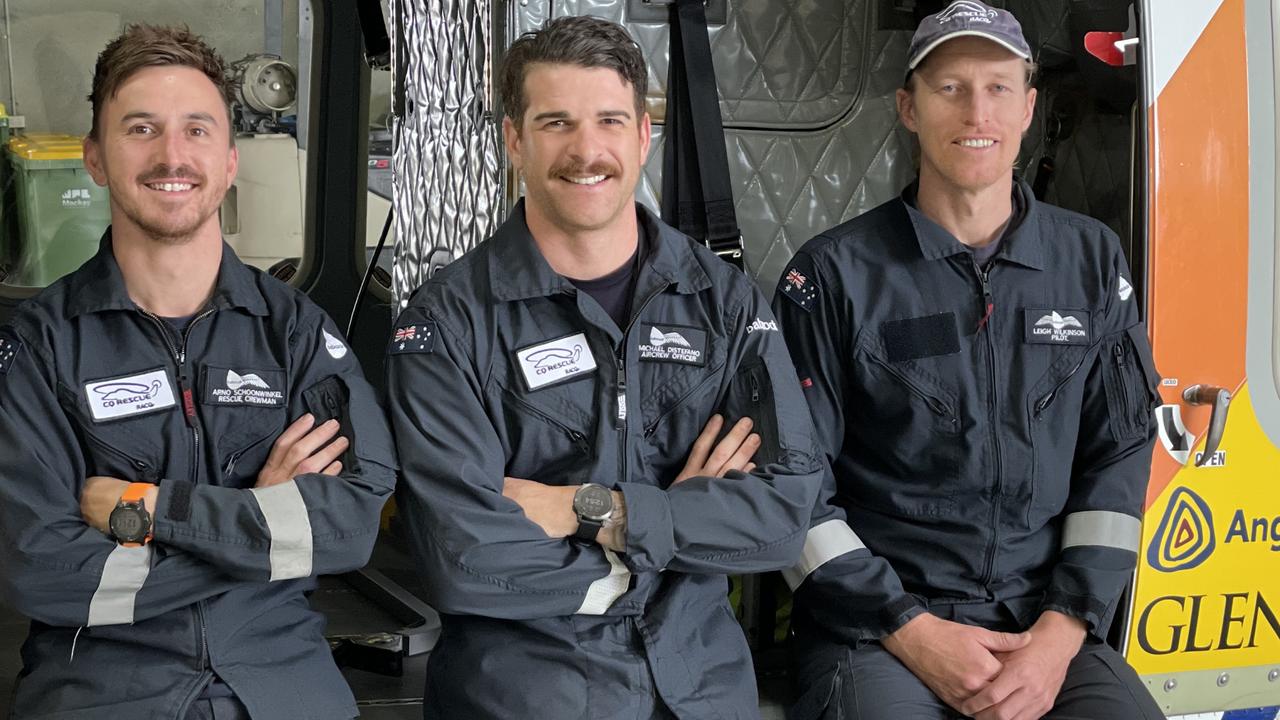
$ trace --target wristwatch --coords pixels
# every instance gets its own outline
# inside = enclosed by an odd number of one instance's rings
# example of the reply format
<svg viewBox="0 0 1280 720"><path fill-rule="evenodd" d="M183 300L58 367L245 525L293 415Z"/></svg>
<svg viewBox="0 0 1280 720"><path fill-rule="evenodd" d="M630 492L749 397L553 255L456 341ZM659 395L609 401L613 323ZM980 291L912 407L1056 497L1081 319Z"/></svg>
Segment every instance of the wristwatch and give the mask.
<svg viewBox="0 0 1280 720"><path fill-rule="evenodd" d="M109 516L109 528L113 537L122 545L128 547L141 547L151 540L152 518L145 508L143 499L147 491L155 486L148 483L130 483Z"/></svg>
<svg viewBox="0 0 1280 720"><path fill-rule="evenodd" d="M594 542L605 521L609 520L614 510L612 491L598 484L588 483L579 487L575 493L573 501L573 509L578 519L579 525L574 535L579 539L590 542Z"/></svg>

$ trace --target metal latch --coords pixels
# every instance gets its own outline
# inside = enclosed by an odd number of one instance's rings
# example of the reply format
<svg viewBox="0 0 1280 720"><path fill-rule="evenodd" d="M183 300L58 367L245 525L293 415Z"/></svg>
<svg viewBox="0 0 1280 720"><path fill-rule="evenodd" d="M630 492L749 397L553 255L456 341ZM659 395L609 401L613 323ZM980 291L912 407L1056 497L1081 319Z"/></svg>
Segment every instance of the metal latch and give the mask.
<svg viewBox="0 0 1280 720"><path fill-rule="evenodd" d="M625 17L628 22L639 23L651 23L664 24L668 22L670 17L670 6L674 4L674 0L627 0L626 13ZM723 25L727 23L728 0L706 0L706 16L708 25Z"/></svg>

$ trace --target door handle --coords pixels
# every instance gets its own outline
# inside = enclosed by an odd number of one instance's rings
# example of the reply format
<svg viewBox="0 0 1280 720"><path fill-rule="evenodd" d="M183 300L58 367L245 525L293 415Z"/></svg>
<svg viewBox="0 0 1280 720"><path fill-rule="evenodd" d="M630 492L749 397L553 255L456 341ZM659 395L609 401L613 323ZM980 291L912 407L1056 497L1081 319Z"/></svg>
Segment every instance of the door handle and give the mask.
<svg viewBox="0 0 1280 720"><path fill-rule="evenodd" d="M1201 456L1194 464L1199 468L1209 462L1218 449L1224 432L1232 394L1227 389L1209 385L1197 384L1189 387L1183 392L1183 399L1191 405L1212 405L1212 413L1207 436L1205 448Z"/></svg>

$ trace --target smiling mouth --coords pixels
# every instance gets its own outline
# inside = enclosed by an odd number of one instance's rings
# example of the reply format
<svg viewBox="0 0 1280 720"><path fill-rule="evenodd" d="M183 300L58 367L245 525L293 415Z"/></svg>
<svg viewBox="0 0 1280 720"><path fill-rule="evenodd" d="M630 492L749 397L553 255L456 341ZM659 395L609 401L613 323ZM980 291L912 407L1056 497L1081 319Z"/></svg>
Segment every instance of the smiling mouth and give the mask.
<svg viewBox="0 0 1280 720"><path fill-rule="evenodd" d="M596 185L608 179L609 175L596 175L583 177L565 176L561 176L561 179L574 184L586 186L591 186Z"/></svg>
<svg viewBox="0 0 1280 720"><path fill-rule="evenodd" d="M157 191L173 193L190 191L194 188L194 184L183 182L161 182L157 183L144 183L144 185L150 189Z"/></svg>
<svg viewBox="0 0 1280 720"><path fill-rule="evenodd" d="M990 147L997 143L992 139L963 139L956 141L956 144L968 148L975 148L980 149Z"/></svg>

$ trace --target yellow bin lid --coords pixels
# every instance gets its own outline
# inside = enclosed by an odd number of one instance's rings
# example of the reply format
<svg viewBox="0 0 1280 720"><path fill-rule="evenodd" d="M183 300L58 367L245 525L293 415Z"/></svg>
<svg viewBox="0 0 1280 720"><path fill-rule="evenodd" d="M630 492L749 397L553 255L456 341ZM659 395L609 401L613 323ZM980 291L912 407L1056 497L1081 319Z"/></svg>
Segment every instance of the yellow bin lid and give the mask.
<svg viewBox="0 0 1280 720"><path fill-rule="evenodd" d="M30 160L81 160L83 155L81 137L62 134L41 134L34 133L21 136L15 136L10 139L8 145L9 151L15 155Z"/></svg>

